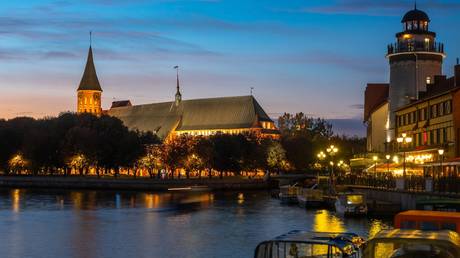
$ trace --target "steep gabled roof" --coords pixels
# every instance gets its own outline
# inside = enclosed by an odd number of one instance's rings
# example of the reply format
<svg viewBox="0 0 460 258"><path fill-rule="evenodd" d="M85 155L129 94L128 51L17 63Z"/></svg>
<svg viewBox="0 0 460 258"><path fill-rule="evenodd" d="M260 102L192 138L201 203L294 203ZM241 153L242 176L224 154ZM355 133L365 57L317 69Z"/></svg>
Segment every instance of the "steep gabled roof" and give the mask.
<svg viewBox="0 0 460 258"><path fill-rule="evenodd" d="M132 129L137 129L143 131L151 131L157 134L161 138L167 137L170 132L174 130L210 130L251 128L258 126L256 121L272 121L253 96L240 96L238 97L230 97L199 99L183 100L178 107L172 102L158 103L142 105L119 107L108 110L108 114L116 117L123 121L126 126Z"/></svg>
<svg viewBox="0 0 460 258"><path fill-rule="evenodd" d="M102 91L97 75L93 59L92 47L90 46L88 54L87 62L85 68L81 81L77 90L77 91L84 90L89 90Z"/></svg>

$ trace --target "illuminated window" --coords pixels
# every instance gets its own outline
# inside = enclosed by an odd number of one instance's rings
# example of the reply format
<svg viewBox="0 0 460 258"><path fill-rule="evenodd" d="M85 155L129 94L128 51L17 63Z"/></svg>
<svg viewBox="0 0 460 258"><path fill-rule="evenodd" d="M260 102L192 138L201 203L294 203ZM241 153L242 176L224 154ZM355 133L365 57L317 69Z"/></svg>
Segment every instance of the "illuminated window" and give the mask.
<svg viewBox="0 0 460 258"><path fill-rule="evenodd" d="M427 84L431 84L432 82L431 77L429 76L427 77L426 78L426 82Z"/></svg>

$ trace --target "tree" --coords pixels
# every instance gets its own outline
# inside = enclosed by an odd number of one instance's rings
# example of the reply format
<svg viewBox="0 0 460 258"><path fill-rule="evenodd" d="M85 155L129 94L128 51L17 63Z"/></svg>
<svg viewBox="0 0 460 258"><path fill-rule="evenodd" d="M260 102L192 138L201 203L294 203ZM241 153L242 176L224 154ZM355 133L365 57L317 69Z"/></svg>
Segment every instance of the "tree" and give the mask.
<svg viewBox="0 0 460 258"><path fill-rule="evenodd" d="M174 176L174 172L179 168L184 167L185 163L187 157L190 152L190 137L187 135L180 135L169 140L162 145L162 160L163 162L171 172L172 179ZM180 173L178 173L178 178L180 178Z"/></svg>
<svg viewBox="0 0 460 258"><path fill-rule="evenodd" d="M209 137L213 144L213 158L212 163L215 170L219 171L221 180L223 177L223 172L232 172L239 173L241 170L241 142L239 138L242 135L217 134Z"/></svg>
<svg viewBox="0 0 460 258"><path fill-rule="evenodd" d="M289 166L286 156L286 152L282 146L279 142L272 141L270 146L268 147L267 154L267 161L268 167L274 170L278 173L282 170L286 170L290 167Z"/></svg>

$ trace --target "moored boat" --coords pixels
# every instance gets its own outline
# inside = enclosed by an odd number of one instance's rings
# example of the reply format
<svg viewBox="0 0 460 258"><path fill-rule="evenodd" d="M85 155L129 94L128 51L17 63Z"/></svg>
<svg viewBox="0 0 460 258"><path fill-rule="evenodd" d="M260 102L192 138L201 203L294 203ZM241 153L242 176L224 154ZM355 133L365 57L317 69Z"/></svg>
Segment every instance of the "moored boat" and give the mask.
<svg viewBox="0 0 460 258"><path fill-rule="evenodd" d="M367 241L363 250L363 258L409 258L422 257L439 258L456 258L460 257L460 236L455 232L446 230L442 231L427 231L415 230L394 229L390 230L383 230L378 233L372 238Z"/></svg>
<svg viewBox="0 0 460 258"><path fill-rule="evenodd" d="M292 185L288 185L280 186L280 190L279 197L281 201L281 203L286 204L296 204L298 203L297 194L299 188L300 187L296 184Z"/></svg>
<svg viewBox="0 0 460 258"><path fill-rule="evenodd" d="M311 187L307 188L308 187L299 188L298 190L297 197L299 205L303 207L310 208L314 208L326 206L326 202L324 198L324 193L322 189L318 189L318 185L316 184Z"/></svg>
<svg viewBox="0 0 460 258"><path fill-rule="evenodd" d="M366 196L362 193L357 193L351 192L349 193L339 193L335 202L335 209L338 214L342 216L363 216L367 215L368 211L366 200Z"/></svg>
<svg viewBox="0 0 460 258"><path fill-rule="evenodd" d="M310 257L333 258L341 257L345 258L360 258L361 254L360 249L364 243L364 239L358 235L353 233L333 233L313 232L295 230L279 236L271 240L261 242L256 248L254 258L277 258Z"/></svg>

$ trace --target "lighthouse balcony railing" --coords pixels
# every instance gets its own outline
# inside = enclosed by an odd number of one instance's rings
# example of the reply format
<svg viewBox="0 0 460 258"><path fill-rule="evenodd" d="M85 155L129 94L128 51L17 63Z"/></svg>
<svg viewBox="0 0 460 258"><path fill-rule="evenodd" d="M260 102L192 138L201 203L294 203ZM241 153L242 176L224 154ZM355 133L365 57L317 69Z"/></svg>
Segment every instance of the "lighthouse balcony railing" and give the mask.
<svg viewBox="0 0 460 258"><path fill-rule="evenodd" d="M388 55L393 54L409 52L432 52L444 54L444 44L435 42L434 43L418 42L401 42L399 43L389 44L388 47Z"/></svg>

